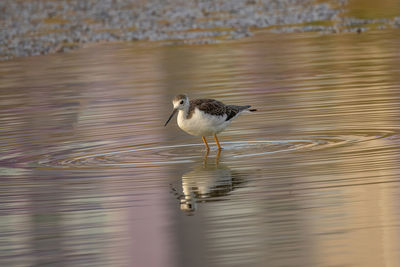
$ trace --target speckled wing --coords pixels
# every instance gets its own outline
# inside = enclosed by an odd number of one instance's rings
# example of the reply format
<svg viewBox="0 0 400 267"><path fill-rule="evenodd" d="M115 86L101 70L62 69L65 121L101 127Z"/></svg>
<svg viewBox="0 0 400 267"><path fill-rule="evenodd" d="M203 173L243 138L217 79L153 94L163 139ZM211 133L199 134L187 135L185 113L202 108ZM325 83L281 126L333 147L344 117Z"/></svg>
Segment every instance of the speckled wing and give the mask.
<svg viewBox="0 0 400 267"><path fill-rule="evenodd" d="M226 121L228 121L233 118L237 115L242 111L247 109L251 107L250 105L243 106L231 105L227 105L226 108L226 112L227 116Z"/></svg>
<svg viewBox="0 0 400 267"><path fill-rule="evenodd" d="M212 99L193 99L195 100L190 100L190 104L188 118L192 116L195 109L196 108L208 114L218 116L224 116L226 113L226 106L222 102Z"/></svg>

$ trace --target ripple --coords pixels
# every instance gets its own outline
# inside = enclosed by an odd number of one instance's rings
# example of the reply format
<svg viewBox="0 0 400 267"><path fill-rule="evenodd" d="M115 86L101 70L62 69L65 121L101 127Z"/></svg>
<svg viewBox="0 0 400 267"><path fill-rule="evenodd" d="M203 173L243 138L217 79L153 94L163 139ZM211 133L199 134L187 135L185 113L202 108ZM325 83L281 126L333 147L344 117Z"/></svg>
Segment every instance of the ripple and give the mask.
<svg viewBox="0 0 400 267"><path fill-rule="evenodd" d="M118 147L112 148L112 151L90 153L82 149L68 150L68 156L64 156L61 150L55 154L51 154L36 157L26 162L32 167L39 167L55 169L63 168L74 169L88 169L121 168L155 166L189 163L197 160L203 157L203 143L197 144L187 144L160 146L139 146L130 148L122 147ZM377 139L390 138L396 134L396 131L390 130L352 130L350 135L348 129L344 135L339 131L326 131L317 135L310 133L297 136L296 139L282 140L269 140L237 141L223 142L223 155L225 159L230 158L246 158L264 156L275 154L300 153L351 145L356 143L365 142ZM211 151L217 150L213 145Z"/></svg>

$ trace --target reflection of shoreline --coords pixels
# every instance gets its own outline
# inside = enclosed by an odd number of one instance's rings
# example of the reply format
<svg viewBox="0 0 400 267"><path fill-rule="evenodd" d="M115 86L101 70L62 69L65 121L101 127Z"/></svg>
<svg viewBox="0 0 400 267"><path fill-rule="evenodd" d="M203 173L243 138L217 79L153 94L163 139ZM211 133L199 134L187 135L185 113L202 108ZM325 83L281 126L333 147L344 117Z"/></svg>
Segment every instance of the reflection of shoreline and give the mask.
<svg viewBox="0 0 400 267"><path fill-rule="evenodd" d="M219 155L217 155L215 163L208 160L206 155L202 163L197 162L192 166L192 170L183 174L181 182L182 188L182 195L179 196L180 202L180 209L186 212L190 215L197 210L197 203L200 202L213 201L214 198L225 196L236 188L236 187L244 182L242 175L233 171L226 165L222 163L219 163Z"/></svg>

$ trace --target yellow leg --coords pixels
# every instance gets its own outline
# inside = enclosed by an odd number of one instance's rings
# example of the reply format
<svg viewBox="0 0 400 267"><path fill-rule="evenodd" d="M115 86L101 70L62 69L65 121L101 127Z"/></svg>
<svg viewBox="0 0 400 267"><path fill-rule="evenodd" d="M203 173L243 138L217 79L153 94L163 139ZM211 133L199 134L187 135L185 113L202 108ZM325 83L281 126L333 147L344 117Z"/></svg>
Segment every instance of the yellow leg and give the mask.
<svg viewBox="0 0 400 267"><path fill-rule="evenodd" d="M218 166L219 165L219 161L221 152L221 150L218 150L216 157L216 165Z"/></svg>
<svg viewBox="0 0 400 267"><path fill-rule="evenodd" d="M208 145L206 140L204 136L202 136L202 139L206 147L207 153L209 150L209 145Z"/></svg>
<svg viewBox="0 0 400 267"><path fill-rule="evenodd" d="M203 158L203 167L206 168L207 167L207 163L208 159L209 150L207 150Z"/></svg>
<svg viewBox="0 0 400 267"><path fill-rule="evenodd" d="M221 151L222 147L220 145L217 137L216 134L214 134L214 138L215 140L219 151Z"/></svg>

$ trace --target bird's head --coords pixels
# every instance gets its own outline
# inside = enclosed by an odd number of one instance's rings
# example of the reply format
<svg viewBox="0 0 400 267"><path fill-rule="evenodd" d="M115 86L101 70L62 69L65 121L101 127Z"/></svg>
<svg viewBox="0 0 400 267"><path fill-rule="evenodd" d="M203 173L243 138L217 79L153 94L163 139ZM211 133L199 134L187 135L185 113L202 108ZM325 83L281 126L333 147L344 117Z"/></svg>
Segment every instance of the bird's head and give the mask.
<svg viewBox="0 0 400 267"><path fill-rule="evenodd" d="M174 109L180 110L184 110L186 106L190 105L189 104L189 100L187 96L188 95L181 94L176 96L175 96L172 101L173 103Z"/></svg>
<svg viewBox="0 0 400 267"><path fill-rule="evenodd" d="M176 96L175 96L172 101L173 105L173 111L172 113L166 122L164 126L166 126L178 110L184 110L189 107L189 100L187 96L188 95L181 94Z"/></svg>

